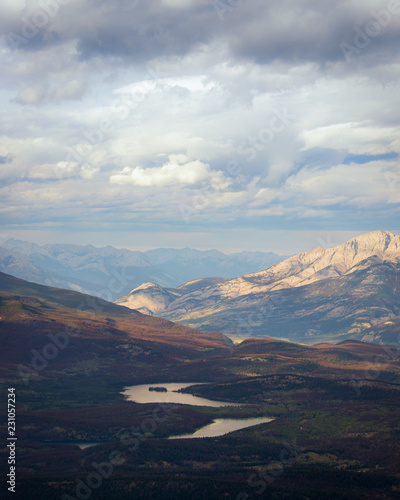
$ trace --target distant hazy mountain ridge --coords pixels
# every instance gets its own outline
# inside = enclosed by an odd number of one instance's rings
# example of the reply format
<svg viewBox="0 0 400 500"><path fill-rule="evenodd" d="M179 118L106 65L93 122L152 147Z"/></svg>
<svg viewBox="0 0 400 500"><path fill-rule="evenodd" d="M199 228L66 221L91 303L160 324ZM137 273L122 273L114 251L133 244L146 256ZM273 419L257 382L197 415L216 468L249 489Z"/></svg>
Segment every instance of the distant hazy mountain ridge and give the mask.
<svg viewBox="0 0 400 500"><path fill-rule="evenodd" d="M286 257L269 252L243 252L227 255L216 250L204 251L189 249L158 249L142 252L109 247L97 248L91 245L84 246L67 244L39 245L18 240L10 239L0 247L0 271L41 284L66 288L103 297L108 300L114 300L146 282L153 282L164 287L176 287L190 280L212 276L234 277L249 272L259 270L279 262Z"/></svg>
<svg viewBox="0 0 400 500"><path fill-rule="evenodd" d="M392 318L400 314L400 246L400 237L384 231L377 231L354 238L345 244L329 249L320 248L294 256L263 271L212 284L199 282L195 291L184 287L164 290L168 295L168 301L161 301L162 289L155 293L150 283L139 289L135 289L128 295L118 300L118 304L156 314L206 331L219 330L232 335L253 335L281 337L303 341L318 342L318 338L331 339L345 337L361 338L365 335L373 336L371 329L376 322ZM274 305L272 313L266 317L259 314L268 302ZM258 315L259 319L255 321L247 319ZM147 311L141 309L146 302Z"/></svg>

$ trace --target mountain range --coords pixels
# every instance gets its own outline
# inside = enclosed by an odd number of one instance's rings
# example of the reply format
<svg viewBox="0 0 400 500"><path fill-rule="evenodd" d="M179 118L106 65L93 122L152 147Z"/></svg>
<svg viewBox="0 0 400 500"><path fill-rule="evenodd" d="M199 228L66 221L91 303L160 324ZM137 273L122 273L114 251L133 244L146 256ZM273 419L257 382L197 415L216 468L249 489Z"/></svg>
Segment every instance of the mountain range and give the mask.
<svg viewBox="0 0 400 500"><path fill-rule="evenodd" d="M111 246L97 248L91 245L57 244L39 245L21 240L9 239L0 248L0 271L24 279L44 285L69 289L101 297L110 301L114 300L145 282L153 282L163 287L176 287L192 279L216 276L231 278L268 267L287 258L270 252L241 252L228 255L216 250L202 251L188 248L180 249L161 248L143 252L115 248Z"/></svg>
<svg viewBox="0 0 400 500"><path fill-rule="evenodd" d="M175 288L162 287L154 283L144 283L115 302L148 314L156 314L174 321L205 331L220 331L232 338L239 338L256 336L282 338L297 342L310 343L321 341L339 341L352 338L371 342L392 343L398 342L400 311L400 236L384 231L375 231L354 238L342 245L329 249L320 248L291 257L265 270L232 279L198 279Z"/></svg>

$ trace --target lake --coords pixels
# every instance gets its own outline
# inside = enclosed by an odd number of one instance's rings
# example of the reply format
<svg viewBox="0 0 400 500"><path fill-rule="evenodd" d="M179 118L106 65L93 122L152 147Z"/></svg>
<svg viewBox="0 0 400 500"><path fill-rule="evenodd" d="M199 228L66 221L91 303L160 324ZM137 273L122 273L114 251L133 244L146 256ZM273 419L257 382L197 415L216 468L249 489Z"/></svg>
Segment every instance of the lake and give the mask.
<svg viewBox="0 0 400 500"><path fill-rule="evenodd" d="M78 441L37 441L43 444L62 445L72 445L77 446L82 450L105 443L106 442L98 442Z"/></svg>
<svg viewBox="0 0 400 500"><path fill-rule="evenodd" d="M67 444L73 444L77 446L82 450L86 449L90 447L96 446L100 444L102 444L102 442L70 442Z"/></svg>
<svg viewBox="0 0 400 500"><path fill-rule="evenodd" d="M236 419L215 419L212 423L205 426L192 433L182 435L170 436L167 439L185 439L194 438L217 437L242 429L265 423L271 422L274 418L263 417L258 418Z"/></svg>
<svg viewBox="0 0 400 500"><path fill-rule="evenodd" d="M201 383L190 382L192 383L167 383L149 384L126 387L122 393L128 401L140 403L171 403L213 407L236 406L243 406L239 403L236 403L212 400L183 393L175 392L180 389L195 385L204 385ZM168 439L187 439L192 438L215 437L221 436L235 431L264 423L272 422L273 418L265 417L259 417L257 418L231 419L229 418L219 419L215 419L212 423L205 426L192 433L168 437ZM155 391L154 388L166 388L166 392ZM153 388L152 392L148 388Z"/></svg>
<svg viewBox="0 0 400 500"><path fill-rule="evenodd" d="M180 389L195 385L203 385L203 383L198 383L193 382L189 383L163 383L139 385L127 387L125 387L122 393L128 401L140 403L167 403L184 404L198 406L218 407L229 406L241 406L241 404L237 403L210 400L205 398L194 396L195 395L176 392ZM167 392L148 391L150 387L163 387L167 389Z"/></svg>

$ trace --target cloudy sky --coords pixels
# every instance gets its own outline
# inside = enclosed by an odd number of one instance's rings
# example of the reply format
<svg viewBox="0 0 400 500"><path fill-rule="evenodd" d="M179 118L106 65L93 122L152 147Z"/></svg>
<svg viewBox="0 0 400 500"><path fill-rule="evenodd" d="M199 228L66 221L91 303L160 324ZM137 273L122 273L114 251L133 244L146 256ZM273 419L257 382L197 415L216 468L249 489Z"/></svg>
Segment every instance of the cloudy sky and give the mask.
<svg viewBox="0 0 400 500"><path fill-rule="evenodd" d="M2 0L0 4L1 56L0 170L2 225L0 240L13 236L40 243L55 242L89 243L142 249L162 246L279 251L288 253L341 243L353 235L381 228L399 233L400 183L400 0L284 0Z"/></svg>

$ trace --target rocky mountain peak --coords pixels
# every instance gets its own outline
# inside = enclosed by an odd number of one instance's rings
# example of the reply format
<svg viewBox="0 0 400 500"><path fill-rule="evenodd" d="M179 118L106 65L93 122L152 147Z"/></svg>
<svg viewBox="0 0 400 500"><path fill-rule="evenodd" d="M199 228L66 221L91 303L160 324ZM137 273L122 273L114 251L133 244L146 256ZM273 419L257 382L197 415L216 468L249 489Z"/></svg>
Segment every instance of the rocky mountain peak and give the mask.
<svg viewBox="0 0 400 500"><path fill-rule="evenodd" d="M170 319L184 322L193 326L199 326L216 329L220 328L219 320L213 323L216 316L221 316L224 329L230 321L231 315L240 315L240 311L256 311L267 304L271 293L307 293L294 291L320 282L321 289L325 286L329 288L328 281L335 290L336 279L356 279L355 271L370 270L374 276L385 272L391 273L389 269L378 271L381 263L400 266L400 237L385 231L374 231L354 238L343 244L333 248L318 248L289 258L263 271L226 280L199 280L183 285L177 289L155 289L157 285L146 283L132 292L129 297L122 298L116 302L142 312L160 314ZM337 299L333 295L326 303ZM346 308L347 302L339 306ZM341 314L339 309L334 314ZM394 309L387 314L395 313Z"/></svg>
<svg viewBox="0 0 400 500"><path fill-rule="evenodd" d="M367 252L371 255L376 255L384 257L386 256L390 257L394 255L400 255L400 236L394 234L386 231L374 231L356 237L350 240L339 248L343 247L343 251L358 253L361 252Z"/></svg>
<svg viewBox="0 0 400 500"><path fill-rule="evenodd" d="M311 282L324 278L327 272L332 273L342 274L350 270L353 266L366 259L376 256L381 261L395 261L400 260L400 236L384 231L375 231L355 237L343 244L333 248L319 248L296 255L266 270L248 276L253 278L258 277L269 280L285 278L287 285L295 286L307 284L304 279Z"/></svg>
<svg viewBox="0 0 400 500"><path fill-rule="evenodd" d="M130 292L131 293L135 292L138 290L149 290L151 289L159 291L163 290L159 285L153 282L148 282L144 283Z"/></svg>
<svg viewBox="0 0 400 500"><path fill-rule="evenodd" d="M145 314L152 314L164 310L172 302L176 299L177 293L172 293L153 282L147 282L134 289L127 295L120 298L115 303L129 307Z"/></svg>

